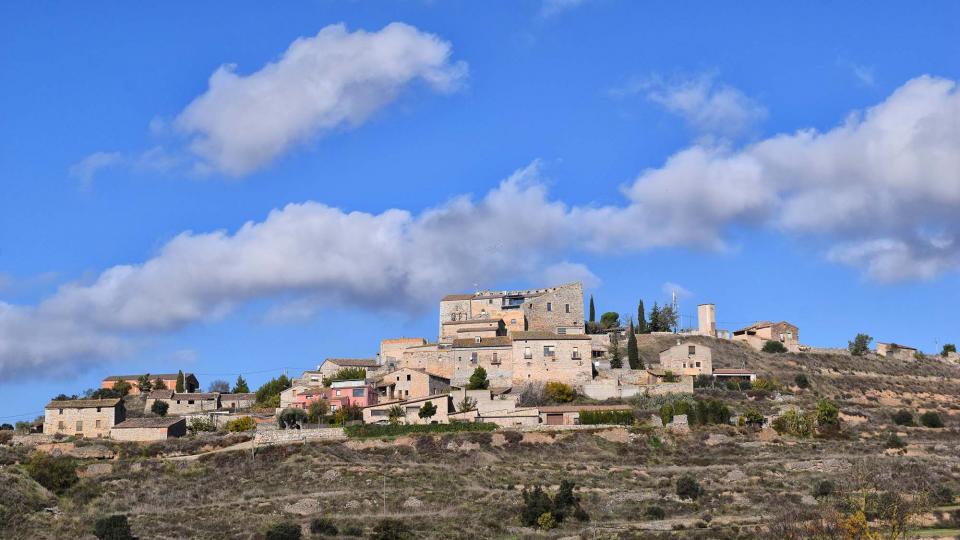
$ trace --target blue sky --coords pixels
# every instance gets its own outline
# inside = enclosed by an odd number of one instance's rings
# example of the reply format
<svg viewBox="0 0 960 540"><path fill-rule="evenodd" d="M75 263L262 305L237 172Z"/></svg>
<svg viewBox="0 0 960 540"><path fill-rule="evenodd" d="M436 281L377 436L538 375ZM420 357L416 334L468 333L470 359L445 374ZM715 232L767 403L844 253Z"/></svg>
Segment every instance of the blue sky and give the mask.
<svg viewBox="0 0 960 540"><path fill-rule="evenodd" d="M331 356L371 356L384 336L436 336L436 300L445 292L545 284L547 280L583 279L602 310L634 313L637 299L664 302L671 287L680 289L682 313L692 315L698 302L715 302L721 327L732 329L758 319L786 319L798 325L803 343L840 347L858 331L932 351L959 338L949 302L957 297L960 260L960 46L960 6L951 2L806 3L799 7L765 3L574 1L540 2L409 2L166 3L162 5L6 3L0 9L0 230L0 416L34 416L50 396L92 388L107 373L185 369L200 374L201 383L242 373L255 385L287 368L293 373Z"/></svg>

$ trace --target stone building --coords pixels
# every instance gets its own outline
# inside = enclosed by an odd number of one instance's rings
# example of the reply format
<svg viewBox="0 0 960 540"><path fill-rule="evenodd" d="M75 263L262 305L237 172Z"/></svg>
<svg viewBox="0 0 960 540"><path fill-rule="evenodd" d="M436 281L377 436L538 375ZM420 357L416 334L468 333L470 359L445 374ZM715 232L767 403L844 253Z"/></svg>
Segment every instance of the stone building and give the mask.
<svg viewBox="0 0 960 540"><path fill-rule="evenodd" d="M221 408L220 393L173 393L171 397L167 398L157 398L162 399L168 403L167 415L183 415L207 411L215 411Z"/></svg>
<svg viewBox="0 0 960 540"><path fill-rule="evenodd" d="M578 385L591 380L593 367L589 356L592 349L590 336L581 334L558 334L540 331L513 332L513 359L512 382L514 386L533 381L549 382L558 381L573 385Z"/></svg>
<svg viewBox="0 0 960 540"><path fill-rule="evenodd" d="M580 414L586 411L631 411L634 409L629 405L561 405L557 406L541 406L539 409L541 422L546 425L575 425L579 424Z"/></svg>
<svg viewBox="0 0 960 540"><path fill-rule="evenodd" d="M407 348L403 352L399 367L417 369L422 369L433 374L452 379L454 373L452 359L452 346L449 342L445 344L429 343L424 345Z"/></svg>
<svg viewBox="0 0 960 540"><path fill-rule="evenodd" d="M124 441L161 441L169 438L185 436L187 432L186 419L179 417L144 417L140 418L130 418L113 426L110 433L112 439Z"/></svg>
<svg viewBox="0 0 960 540"><path fill-rule="evenodd" d="M462 337L460 330L466 328L478 328L475 323L481 322L496 323L499 331L508 334L518 331L544 331L562 334L584 334L584 302L582 285L578 282L540 289L509 291L480 291L473 294L454 294L444 297L441 301L438 333L441 341L449 341Z"/></svg>
<svg viewBox="0 0 960 540"><path fill-rule="evenodd" d="M48 434L60 434L69 436L96 437L108 437L112 427L125 419L126 412L121 398L96 400L90 399L52 401L45 406L43 433Z"/></svg>
<svg viewBox="0 0 960 540"><path fill-rule="evenodd" d="M162 381L166 388L170 390L176 390L176 381L179 373L167 374L150 374L128 375L112 375L105 378L101 381L101 389L112 389L117 382L124 381L130 385L129 395L138 395L140 391L137 385L140 379L143 375L147 375L152 384L158 380ZM200 388L199 380L191 373L184 373L184 387L186 392L194 392Z"/></svg>
<svg viewBox="0 0 960 540"><path fill-rule="evenodd" d="M704 336L717 337L716 315L715 304L700 304L698 307L698 334Z"/></svg>
<svg viewBox="0 0 960 540"><path fill-rule="evenodd" d="M318 368L317 373L324 379L329 379L339 371L345 368L361 368L366 370L366 375L368 380L372 380L377 376L377 372L381 366L376 359L368 358L327 358Z"/></svg>
<svg viewBox="0 0 960 540"><path fill-rule="evenodd" d="M513 339L504 336L488 337L463 338L454 340L451 348L450 361L452 365L452 375L450 379L452 386L462 386L467 382L477 367L483 367L492 386L510 386L513 375Z"/></svg>
<svg viewBox="0 0 960 540"><path fill-rule="evenodd" d="M659 360L661 369L680 375L689 375L712 374L712 352L711 348L700 344L678 340L676 344L659 352Z"/></svg>
<svg viewBox="0 0 960 540"><path fill-rule="evenodd" d="M459 387L451 393L457 412L450 415L450 420L493 423L503 427L536 427L540 422L540 415L538 407L521 407L517 406L518 396L503 391L485 390L468 390ZM469 407L463 406L469 403Z"/></svg>
<svg viewBox="0 0 960 540"><path fill-rule="evenodd" d="M883 357L904 360L914 360L919 351L915 348L895 343L890 343L878 342L876 348L876 354Z"/></svg>
<svg viewBox="0 0 960 540"><path fill-rule="evenodd" d="M766 321L762 321L742 329L735 331L732 338L735 341L745 342L755 349L760 350L767 341L778 341L784 345L790 352L797 352L800 348L798 327L787 322L783 321L776 323Z"/></svg>
<svg viewBox="0 0 960 540"><path fill-rule="evenodd" d="M403 353L407 348L427 345L427 340L423 338L408 338L403 337L386 339L381 341L380 346L379 358L381 364L399 366L402 359Z"/></svg>
<svg viewBox="0 0 960 540"><path fill-rule="evenodd" d="M393 401L399 399L413 399L446 393L450 392L450 379L428 373L424 370L409 368L402 368L398 370L384 375L377 381L376 386L379 395L378 400L387 401Z"/></svg>
<svg viewBox="0 0 960 540"><path fill-rule="evenodd" d="M225 393L220 395L220 402L221 408L225 409L238 410L247 409L253 406L256 401L256 393Z"/></svg>
<svg viewBox="0 0 960 540"><path fill-rule="evenodd" d="M455 412L450 394L443 394L414 399L380 402L374 405L363 408L363 423L385 423L389 421L389 411L395 406L399 406L403 411L403 415L400 419L400 423L410 424L449 423L450 415ZM419 417L420 410L428 401L436 407L436 413L432 417L424 419Z"/></svg>

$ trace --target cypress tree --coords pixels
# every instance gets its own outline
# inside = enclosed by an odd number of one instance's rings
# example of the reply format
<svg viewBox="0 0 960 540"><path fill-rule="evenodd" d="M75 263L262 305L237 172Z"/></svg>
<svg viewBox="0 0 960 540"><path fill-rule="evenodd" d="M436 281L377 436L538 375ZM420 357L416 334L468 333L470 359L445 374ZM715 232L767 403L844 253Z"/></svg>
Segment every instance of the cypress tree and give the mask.
<svg viewBox="0 0 960 540"><path fill-rule="evenodd" d="M650 315L649 330L652 332L656 332L661 331L660 309L656 301L651 309Z"/></svg>
<svg viewBox="0 0 960 540"><path fill-rule="evenodd" d="M643 367L642 363L639 356L638 346L636 334L634 331L634 327L632 321L631 321L629 329L627 352L629 365L631 369L639 369Z"/></svg>
<svg viewBox="0 0 960 540"><path fill-rule="evenodd" d="M641 299L638 304L638 321L636 329L636 333L648 333L649 329L647 324L644 306L643 300Z"/></svg>
<svg viewBox="0 0 960 540"><path fill-rule="evenodd" d="M181 393L185 392L185 381L183 371L178 369L178 373L176 381L175 390L177 393Z"/></svg>
<svg viewBox="0 0 960 540"><path fill-rule="evenodd" d="M595 308L593 296L591 294L589 302L589 321L591 322L595 322Z"/></svg>
<svg viewBox="0 0 960 540"><path fill-rule="evenodd" d="M622 368L622 359L619 344L619 335L617 331L609 332L610 348L612 355L610 363L611 368Z"/></svg>

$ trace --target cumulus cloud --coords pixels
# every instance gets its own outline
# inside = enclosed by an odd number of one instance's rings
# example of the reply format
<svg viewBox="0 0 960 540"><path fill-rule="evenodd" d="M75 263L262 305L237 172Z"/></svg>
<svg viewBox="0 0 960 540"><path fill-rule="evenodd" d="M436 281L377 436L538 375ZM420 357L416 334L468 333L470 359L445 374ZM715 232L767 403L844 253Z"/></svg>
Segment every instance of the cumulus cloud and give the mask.
<svg viewBox="0 0 960 540"><path fill-rule="evenodd" d="M466 64L451 61L451 44L438 37L402 23L391 23L378 32L350 31L342 24L325 27L316 36L297 39L278 60L249 75L238 74L234 65L220 66L210 78L208 90L187 106L174 121L175 128L190 137L190 149L208 166L233 176L244 175L268 163L294 146L332 129L359 125L395 98L401 90L415 80L421 80L434 90L445 92L455 89L466 75Z"/></svg>
<svg viewBox="0 0 960 540"><path fill-rule="evenodd" d="M633 83L614 91L615 95L643 94L651 101L660 105L669 111L682 117L692 129L700 133L732 138L748 132L767 117L767 112L764 107L734 87L717 82L716 77L711 74L703 74L695 77L666 81L659 76Z"/></svg>

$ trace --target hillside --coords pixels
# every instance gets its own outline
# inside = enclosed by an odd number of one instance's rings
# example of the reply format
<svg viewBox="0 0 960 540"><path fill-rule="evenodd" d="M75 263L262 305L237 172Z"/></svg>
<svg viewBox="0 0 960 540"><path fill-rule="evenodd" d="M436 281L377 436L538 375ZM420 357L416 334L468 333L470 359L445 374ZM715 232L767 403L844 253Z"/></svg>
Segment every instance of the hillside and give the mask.
<svg viewBox="0 0 960 540"><path fill-rule="evenodd" d="M113 445L118 457L111 460L82 459L87 478L60 496L54 496L29 479L18 464L29 459L25 448L0 447L0 525L6 538L89 538L96 518L112 513L126 513L138 538L261 538L271 524L285 519L303 525L306 537L311 518L329 517L342 533L355 526L366 537L384 515L401 520L412 532L411 538L753 538L790 537L799 517L819 516L839 503L832 496L814 498L815 487L825 479L849 493L911 494L911 500L960 485L956 399L960 368L936 361L906 362L832 354L761 354L734 343L696 338L713 347L716 367L746 367L784 385L783 392L738 392L721 389L698 390L698 398L724 400L735 412L754 407L768 413L792 406L810 409L821 399L833 400L841 409L841 430L803 439L745 427L700 425L687 434L642 427L558 432L502 432L326 442L204 454L194 459L168 459L155 454L186 448L186 441L153 446L148 450L132 445ZM550 532L523 527L518 519L522 488L540 484L553 494L562 480L574 481L589 522L568 519ZM924 526L956 527L960 522L951 501L929 499L910 521L910 528ZM947 426L939 429L893 425L890 415L903 407L914 413L937 410ZM681 500L676 493L677 480L688 473L698 481L704 493L695 500ZM674 338L649 335L640 341L641 352L648 362ZM804 391L792 385L796 375L802 373L811 381ZM888 448L891 433L897 433L905 448ZM663 518L647 515L655 507L663 510Z"/></svg>

